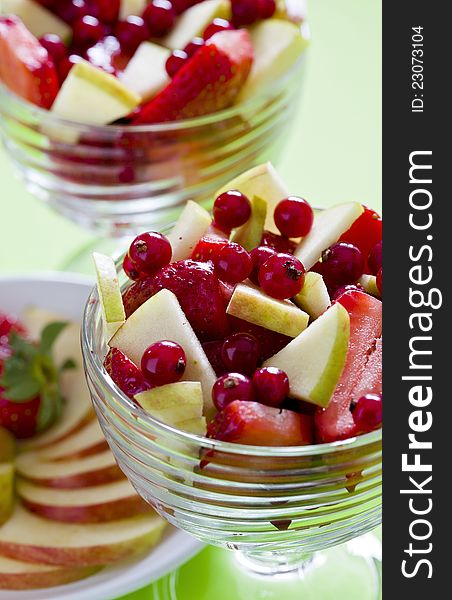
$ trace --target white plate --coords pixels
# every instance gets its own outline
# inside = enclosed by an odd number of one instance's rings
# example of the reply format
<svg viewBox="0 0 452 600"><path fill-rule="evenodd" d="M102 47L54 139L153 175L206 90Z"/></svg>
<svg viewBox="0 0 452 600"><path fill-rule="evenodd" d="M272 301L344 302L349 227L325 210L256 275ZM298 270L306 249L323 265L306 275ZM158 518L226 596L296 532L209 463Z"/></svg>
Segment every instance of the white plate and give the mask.
<svg viewBox="0 0 452 600"><path fill-rule="evenodd" d="M139 589L175 569L197 553L203 546L188 534L169 527L163 541L147 555L132 561L122 562L104 569L95 575L80 581L62 586L40 590L22 591L0 591L0 600L81 600L110 600ZM73 320L81 320L85 302L93 285L93 280L83 276L63 273L59 274L51 274L9 277L0 277L0 310L17 315L26 307L32 305L59 313Z"/></svg>

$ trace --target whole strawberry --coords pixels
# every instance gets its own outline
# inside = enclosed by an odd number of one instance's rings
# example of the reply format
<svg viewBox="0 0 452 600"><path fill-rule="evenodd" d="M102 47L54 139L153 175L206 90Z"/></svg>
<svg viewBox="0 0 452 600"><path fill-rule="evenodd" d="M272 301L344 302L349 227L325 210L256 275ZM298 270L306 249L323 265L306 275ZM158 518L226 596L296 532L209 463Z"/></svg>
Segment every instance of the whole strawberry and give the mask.
<svg viewBox="0 0 452 600"><path fill-rule="evenodd" d="M28 438L45 429L53 423L60 415L63 401L59 384L60 374L62 370L75 367L72 360L67 361L58 369L52 357L52 348L55 341L67 324L62 322L54 322L44 328L39 342L35 344L23 337L23 330L19 329L14 325L9 328L9 333L3 337L3 346L5 358L0 363L0 425L12 432L16 438ZM6 320L2 320L0 325L6 329Z"/></svg>

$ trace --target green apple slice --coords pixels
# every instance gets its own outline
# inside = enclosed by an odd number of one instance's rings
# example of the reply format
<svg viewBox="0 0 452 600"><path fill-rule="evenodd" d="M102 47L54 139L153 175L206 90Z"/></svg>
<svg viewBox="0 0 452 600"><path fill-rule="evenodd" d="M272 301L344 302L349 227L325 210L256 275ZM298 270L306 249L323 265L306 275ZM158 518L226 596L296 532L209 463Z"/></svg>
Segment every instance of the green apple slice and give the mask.
<svg viewBox="0 0 452 600"><path fill-rule="evenodd" d="M162 41L163 45L171 49L183 49L194 37L201 36L207 26L216 18L231 20L231 11L230 2L226 0L205 0L204 2L198 3L184 11L178 19L174 28Z"/></svg>
<svg viewBox="0 0 452 600"><path fill-rule="evenodd" d="M216 192L215 198L226 191L235 189L238 190L251 199L256 195L267 202L267 214L265 222L265 229L278 233L273 217L274 210L277 204L283 199L289 196L290 192L270 162L268 162L250 169L228 183Z"/></svg>
<svg viewBox="0 0 452 600"><path fill-rule="evenodd" d="M357 283L361 284L366 292L371 295L380 299L381 295L376 283L376 276L368 274L363 274L361 278L359 279Z"/></svg>
<svg viewBox="0 0 452 600"><path fill-rule="evenodd" d="M201 418L203 414L203 396L201 383L192 381L183 381L161 386L139 393L135 397L141 407L158 420L171 425L177 425L180 421L184 421Z"/></svg>
<svg viewBox="0 0 452 600"><path fill-rule="evenodd" d="M250 251L254 248L260 245L260 244L264 230L267 212L267 201L258 196L254 195L251 200L252 213L250 217L246 223L235 231L231 240L243 246L246 250Z"/></svg>
<svg viewBox="0 0 452 600"><path fill-rule="evenodd" d="M102 309L107 343L125 321L126 317L120 287L115 265L113 259L109 256L94 252L93 257L96 271L98 291Z"/></svg>
<svg viewBox="0 0 452 600"><path fill-rule="evenodd" d="M255 97L270 87L288 71L306 49L308 42L303 36L299 26L285 20L273 18L261 21L249 29L254 50L254 59L250 74L236 98L235 103L240 103Z"/></svg>
<svg viewBox="0 0 452 600"><path fill-rule="evenodd" d="M309 315L289 301L283 301L272 298L264 293L261 289L251 285L240 284L236 286L226 311L227 313L251 323L282 334L291 337L296 337L308 327Z"/></svg>
<svg viewBox="0 0 452 600"><path fill-rule="evenodd" d="M170 80L165 68L165 64L170 54L168 49L150 42L143 42L136 51L123 73L119 77L120 81L130 90L138 94L144 102L149 100L168 84Z"/></svg>
<svg viewBox="0 0 452 600"><path fill-rule="evenodd" d="M321 258L322 252L338 241L342 234L347 231L354 222L364 211L362 204L355 202L340 204L315 214L314 221L312 228L308 235L300 242L296 249L294 254L302 263L307 271Z"/></svg>
<svg viewBox="0 0 452 600"><path fill-rule="evenodd" d="M69 73L58 94L52 107L51 112L64 119L95 125L103 125L111 123L127 115L141 103L141 97L126 87L115 77L85 61L74 65Z"/></svg>
<svg viewBox="0 0 452 600"><path fill-rule="evenodd" d="M0 0L0 14L13 14L19 17L32 34L37 38L50 33L59 35L66 43L71 37L72 31L69 25L43 6L34 0Z"/></svg>
<svg viewBox="0 0 452 600"><path fill-rule="evenodd" d="M216 376L204 351L198 339L181 308L176 296L169 290L163 289L140 306L126 321L110 341L110 346L118 348L136 364L140 364L142 356L148 346L158 341L169 340L180 344L185 351L187 362L183 380L201 382L204 401L204 413L209 420L215 413L212 401L211 392Z"/></svg>
<svg viewBox="0 0 452 600"><path fill-rule="evenodd" d="M265 362L263 366L270 366L279 368L285 371L289 377L291 397L315 404L321 407L327 406L338 383L344 367L348 351L350 328L350 319L347 311L341 304L336 303L314 322L302 333L279 352Z"/></svg>
<svg viewBox="0 0 452 600"><path fill-rule="evenodd" d="M306 273L302 290L294 297L294 301L300 308L308 313L313 320L317 319L322 314L328 309L331 303L329 294L325 283L321 274L311 271Z"/></svg>
<svg viewBox="0 0 452 600"><path fill-rule="evenodd" d="M130 16L141 15L146 7L148 0L121 0L120 5L120 10L119 19L124 20Z"/></svg>
<svg viewBox="0 0 452 600"><path fill-rule="evenodd" d="M172 257L173 261L183 260L191 257L193 250L200 239L207 231L211 225L212 219L209 213L202 207L198 204L190 200L185 206L179 218L168 237L172 247L173 252Z"/></svg>
<svg viewBox="0 0 452 600"><path fill-rule="evenodd" d="M178 422L177 425L178 429L180 429L186 432L194 434L200 436L205 436L207 432L207 423L205 417L191 419L184 421Z"/></svg>

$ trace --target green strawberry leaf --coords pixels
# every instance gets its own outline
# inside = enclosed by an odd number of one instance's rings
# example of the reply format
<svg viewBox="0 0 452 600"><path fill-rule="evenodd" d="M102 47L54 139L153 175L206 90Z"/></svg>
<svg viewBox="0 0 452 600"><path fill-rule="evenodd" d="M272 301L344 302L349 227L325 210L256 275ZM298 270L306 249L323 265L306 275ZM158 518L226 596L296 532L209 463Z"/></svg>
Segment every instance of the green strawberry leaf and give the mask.
<svg viewBox="0 0 452 600"><path fill-rule="evenodd" d="M77 364L72 358L68 359L60 366L60 372L64 372L63 371L75 369L77 366Z"/></svg>
<svg viewBox="0 0 452 600"><path fill-rule="evenodd" d="M49 354L55 341L63 330L68 326L68 322L54 322L47 325L43 330L41 334L41 338L39 348L42 353Z"/></svg>
<svg viewBox="0 0 452 600"><path fill-rule="evenodd" d="M8 387L4 393L5 398L12 401L20 403L29 401L34 398L38 395L40 391L40 387L39 383L35 380L31 379L24 379L23 381L14 385Z"/></svg>

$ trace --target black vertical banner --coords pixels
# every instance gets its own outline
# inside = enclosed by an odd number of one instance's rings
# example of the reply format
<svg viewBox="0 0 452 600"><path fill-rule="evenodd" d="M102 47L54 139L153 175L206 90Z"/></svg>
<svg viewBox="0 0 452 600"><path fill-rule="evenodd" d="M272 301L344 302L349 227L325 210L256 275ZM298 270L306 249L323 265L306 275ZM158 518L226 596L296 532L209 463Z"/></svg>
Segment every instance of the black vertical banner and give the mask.
<svg viewBox="0 0 452 600"><path fill-rule="evenodd" d="M450 60L449 42L452 32L445 11L448 4L421 0L406 0L397 3L385 0L383 6L383 148L384 242L384 466L383 531L383 598L389 600L400 597L412 600L452 597L450 586L452 571L449 547L452 541L452 313L450 309L450 281L452 277L452 192L446 179L452 171L451 165Z"/></svg>

